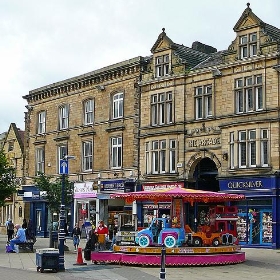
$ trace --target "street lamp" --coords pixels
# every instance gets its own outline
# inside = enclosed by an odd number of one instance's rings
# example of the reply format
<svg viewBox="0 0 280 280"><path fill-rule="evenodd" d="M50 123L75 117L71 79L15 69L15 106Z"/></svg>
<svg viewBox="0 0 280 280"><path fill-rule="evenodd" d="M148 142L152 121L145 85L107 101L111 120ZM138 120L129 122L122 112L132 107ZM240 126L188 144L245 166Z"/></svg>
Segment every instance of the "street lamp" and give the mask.
<svg viewBox="0 0 280 280"><path fill-rule="evenodd" d="M64 262L65 264L64 253L65 233L65 176L68 175L69 171L68 161L69 159L73 159L76 157L66 155L60 161L60 168L59 172L62 176L61 187L61 201L60 214L59 239L59 270L61 271L65 271L65 267Z"/></svg>

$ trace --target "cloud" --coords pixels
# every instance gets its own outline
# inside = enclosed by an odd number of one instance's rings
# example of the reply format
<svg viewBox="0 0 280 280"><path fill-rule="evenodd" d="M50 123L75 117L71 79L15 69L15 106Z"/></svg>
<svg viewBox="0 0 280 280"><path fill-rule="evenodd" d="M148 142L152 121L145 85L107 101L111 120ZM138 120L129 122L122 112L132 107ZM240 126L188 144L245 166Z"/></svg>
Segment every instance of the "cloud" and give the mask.
<svg viewBox="0 0 280 280"><path fill-rule="evenodd" d="M246 7L246 2L242 0L229 1L219 0L203 0L199 1L171 0L105 0L101 1L91 0L50 0L46 1L30 0L22 1L10 0L1 2L0 19L0 69L1 75L0 102L0 132L7 131L11 122L15 122L20 128L24 129L24 112L26 103L22 96L27 95L30 90L92 71L133 57L150 55L150 50L164 26L168 35L174 42L190 46L196 40L213 46L220 50L227 49L235 35L232 29ZM275 26L279 25L280 0L251 0L251 7L254 13L264 21Z"/></svg>

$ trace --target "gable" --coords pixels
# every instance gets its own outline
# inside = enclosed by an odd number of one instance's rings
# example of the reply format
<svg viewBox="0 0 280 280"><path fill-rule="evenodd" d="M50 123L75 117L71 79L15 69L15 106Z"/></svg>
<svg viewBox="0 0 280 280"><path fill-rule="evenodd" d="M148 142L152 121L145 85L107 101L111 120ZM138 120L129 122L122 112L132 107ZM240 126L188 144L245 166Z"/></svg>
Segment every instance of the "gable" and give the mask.
<svg viewBox="0 0 280 280"><path fill-rule="evenodd" d="M174 44L172 40L167 36L165 32L165 28L163 28L162 31L158 37L158 38L151 49L152 54L153 53L168 49L172 48L172 47Z"/></svg>
<svg viewBox="0 0 280 280"><path fill-rule="evenodd" d="M261 19L258 18L252 11L253 10L249 7L251 3L247 3L247 7L244 11L239 19L233 28L235 32L238 32L242 30L252 28L257 26L261 26L264 24Z"/></svg>

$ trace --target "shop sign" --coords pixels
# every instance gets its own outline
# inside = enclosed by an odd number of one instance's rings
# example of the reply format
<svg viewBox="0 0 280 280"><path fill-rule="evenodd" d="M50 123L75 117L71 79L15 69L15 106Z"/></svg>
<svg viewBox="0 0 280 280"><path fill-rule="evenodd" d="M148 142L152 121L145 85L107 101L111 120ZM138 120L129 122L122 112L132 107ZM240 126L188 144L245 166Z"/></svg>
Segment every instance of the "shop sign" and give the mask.
<svg viewBox="0 0 280 280"><path fill-rule="evenodd" d="M160 203L156 205L154 204L143 204L143 209L171 209L171 203L162 204Z"/></svg>
<svg viewBox="0 0 280 280"><path fill-rule="evenodd" d="M74 183L74 198L91 198L96 197L97 190L94 190L93 187L94 182L83 182L81 183Z"/></svg>
<svg viewBox="0 0 280 280"><path fill-rule="evenodd" d="M117 192L124 192L124 180L114 180L110 181L101 181L100 190L100 192L116 193Z"/></svg>
<svg viewBox="0 0 280 280"><path fill-rule="evenodd" d="M227 190L253 190L270 189L275 187L271 178L246 178L242 179L235 179L220 181L220 188L222 191Z"/></svg>
<svg viewBox="0 0 280 280"><path fill-rule="evenodd" d="M166 183L151 183L143 184L142 187L143 191L151 191L164 190L173 188L177 187L182 188L184 187L184 183L182 182L168 182Z"/></svg>
<svg viewBox="0 0 280 280"><path fill-rule="evenodd" d="M220 137L215 137L211 138L203 138L199 139L191 140L188 141L188 146L191 148L195 147L199 147L214 146L219 145L221 144L221 140Z"/></svg>

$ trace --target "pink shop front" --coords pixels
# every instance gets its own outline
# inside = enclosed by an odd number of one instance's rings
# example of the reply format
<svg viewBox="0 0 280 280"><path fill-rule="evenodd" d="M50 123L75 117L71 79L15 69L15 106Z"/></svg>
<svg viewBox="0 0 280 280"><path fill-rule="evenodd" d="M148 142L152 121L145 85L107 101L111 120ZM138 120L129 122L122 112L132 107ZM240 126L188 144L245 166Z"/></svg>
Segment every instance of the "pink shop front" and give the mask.
<svg viewBox="0 0 280 280"><path fill-rule="evenodd" d="M74 209L73 224L78 223L80 227L81 228L85 221L89 220L90 221L94 224L96 223L96 198L97 190L93 189L93 182L83 182L81 183L75 183L74 186Z"/></svg>

